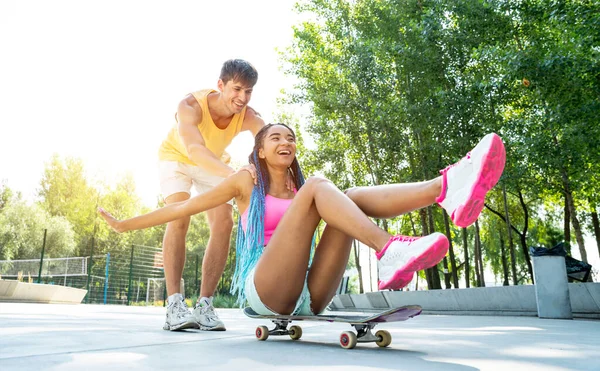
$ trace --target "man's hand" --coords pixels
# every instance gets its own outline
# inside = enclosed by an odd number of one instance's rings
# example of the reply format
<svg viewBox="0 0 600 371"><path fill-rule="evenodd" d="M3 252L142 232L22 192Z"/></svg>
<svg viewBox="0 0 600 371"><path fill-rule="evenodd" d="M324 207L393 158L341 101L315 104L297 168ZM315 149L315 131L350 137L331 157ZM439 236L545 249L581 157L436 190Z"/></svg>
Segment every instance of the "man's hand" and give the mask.
<svg viewBox="0 0 600 371"><path fill-rule="evenodd" d="M248 171L252 177L253 181L256 186L257 182L257 177L256 168L253 164L249 164L240 168L236 173L238 173L244 171Z"/></svg>
<svg viewBox="0 0 600 371"><path fill-rule="evenodd" d="M113 217L110 213L103 209L104 208L98 207L98 211L100 214L113 230L118 233L124 232L125 230L121 225L121 221L120 221Z"/></svg>
<svg viewBox="0 0 600 371"><path fill-rule="evenodd" d="M253 181L256 186L257 182L257 172L256 168L253 164L249 164L240 168L236 173L238 173L242 171L248 171L252 177ZM292 192L295 188L295 181L293 176L291 170L288 169L288 174L286 182L286 188Z"/></svg>

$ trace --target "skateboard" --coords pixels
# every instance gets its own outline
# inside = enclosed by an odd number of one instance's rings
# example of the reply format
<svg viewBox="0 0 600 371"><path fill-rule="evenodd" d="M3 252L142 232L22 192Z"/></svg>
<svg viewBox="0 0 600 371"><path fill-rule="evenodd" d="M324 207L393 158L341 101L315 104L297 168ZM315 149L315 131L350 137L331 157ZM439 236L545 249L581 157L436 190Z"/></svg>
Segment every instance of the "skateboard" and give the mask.
<svg viewBox="0 0 600 371"><path fill-rule="evenodd" d="M270 335L289 335L292 340L297 340L301 338L302 334L302 328L294 324L288 328L288 324L294 321L320 321L349 323L357 332L345 331L341 333L339 340L341 347L345 349L353 349L358 342L374 342L380 347L388 347L391 343L391 334L385 330L380 330L373 334L371 330L378 324L386 322L393 322L404 321L414 317L420 314L422 310L421 306L413 305L390 309L382 312L369 314L348 314L338 315L330 313L312 316L274 315L263 315L257 314L254 310L249 307L244 308L244 314L250 318L261 319L269 319L275 324L275 328L269 330L267 326L257 326L255 333L257 339L263 341L267 339Z"/></svg>

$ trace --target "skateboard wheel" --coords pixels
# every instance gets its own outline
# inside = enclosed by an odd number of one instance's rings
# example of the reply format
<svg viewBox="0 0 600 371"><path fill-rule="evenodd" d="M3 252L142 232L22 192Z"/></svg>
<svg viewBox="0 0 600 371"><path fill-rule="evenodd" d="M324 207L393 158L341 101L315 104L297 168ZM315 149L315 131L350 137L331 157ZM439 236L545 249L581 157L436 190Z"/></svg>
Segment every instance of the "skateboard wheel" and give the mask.
<svg viewBox="0 0 600 371"><path fill-rule="evenodd" d="M342 348L347 349L352 349L356 346L357 342L357 337L355 333L350 331L344 331L340 336L340 344Z"/></svg>
<svg viewBox="0 0 600 371"><path fill-rule="evenodd" d="M386 347L390 345L392 340L391 334L388 331L384 330L378 330L375 335L380 339L375 343L380 347Z"/></svg>
<svg viewBox="0 0 600 371"><path fill-rule="evenodd" d="M267 327L265 326L258 326L256 329L255 334L257 339L263 341L267 339L269 335L269 331Z"/></svg>
<svg viewBox="0 0 600 371"><path fill-rule="evenodd" d="M292 340L297 340L301 338L302 334L302 330L300 326L294 325L289 328L289 335Z"/></svg>

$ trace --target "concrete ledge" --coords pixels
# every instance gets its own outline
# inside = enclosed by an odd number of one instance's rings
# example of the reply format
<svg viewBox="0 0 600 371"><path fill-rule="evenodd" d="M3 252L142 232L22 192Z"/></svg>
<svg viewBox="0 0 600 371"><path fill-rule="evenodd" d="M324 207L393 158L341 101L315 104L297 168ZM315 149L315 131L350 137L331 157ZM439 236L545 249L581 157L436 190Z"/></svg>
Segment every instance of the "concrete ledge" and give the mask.
<svg viewBox="0 0 600 371"><path fill-rule="evenodd" d="M386 291L361 294L348 294L336 296L331 305L331 310L358 311L378 311L405 305L421 305L425 314L481 315L538 316L538 314L534 285L521 286L505 286L462 289L419 291ZM568 283L571 304L574 317L583 318L600 318L600 283Z"/></svg>
<svg viewBox="0 0 600 371"><path fill-rule="evenodd" d="M87 292L87 290L55 285L29 283L7 280L0 280L0 302L16 302L39 303L50 303L79 304L83 300Z"/></svg>

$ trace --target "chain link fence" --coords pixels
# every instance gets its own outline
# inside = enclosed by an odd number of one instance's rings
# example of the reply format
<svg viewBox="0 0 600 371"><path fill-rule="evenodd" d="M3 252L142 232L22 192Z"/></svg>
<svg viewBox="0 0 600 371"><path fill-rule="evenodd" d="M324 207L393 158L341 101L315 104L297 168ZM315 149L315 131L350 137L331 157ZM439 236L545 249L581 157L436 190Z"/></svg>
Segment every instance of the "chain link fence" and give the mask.
<svg viewBox="0 0 600 371"><path fill-rule="evenodd" d="M0 278L17 280L26 282L68 286L88 290L84 303L131 305L164 305L166 290L164 277L162 248L158 247L136 245L132 245L127 249L121 249L117 252L82 257L44 258L23 260L0 260ZM199 287L201 270L201 260L199 256L188 254L185 265L181 285L181 290L188 297L197 296Z"/></svg>

